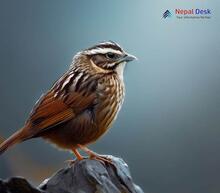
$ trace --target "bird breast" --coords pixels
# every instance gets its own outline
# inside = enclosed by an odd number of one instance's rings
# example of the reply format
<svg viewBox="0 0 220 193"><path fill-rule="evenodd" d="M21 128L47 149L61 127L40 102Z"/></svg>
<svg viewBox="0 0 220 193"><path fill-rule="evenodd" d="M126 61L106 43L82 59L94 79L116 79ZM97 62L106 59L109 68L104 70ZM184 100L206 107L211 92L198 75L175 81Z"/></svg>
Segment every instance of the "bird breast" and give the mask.
<svg viewBox="0 0 220 193"><path fill-rule="evenodd" d="M97 119L99 127L103 134L109 127L110 127L116 118L119 111L122 105L124 99L125 93L124 83L117 74L115 74L110 76L106 76L98 82L98 94L97 115Z"/></svg>

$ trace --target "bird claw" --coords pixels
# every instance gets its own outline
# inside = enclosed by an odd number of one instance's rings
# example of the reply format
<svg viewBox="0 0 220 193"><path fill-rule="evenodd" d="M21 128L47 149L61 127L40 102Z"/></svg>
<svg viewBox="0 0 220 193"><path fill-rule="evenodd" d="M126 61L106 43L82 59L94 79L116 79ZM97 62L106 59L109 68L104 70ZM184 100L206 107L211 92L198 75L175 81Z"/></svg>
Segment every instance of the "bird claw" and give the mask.
<svg viewBox="0 0 220 193"><path fill-rule="evenodd" d="M109 163L108 164L114 165L111 159L106 156L102 156L97 154L93 154L92 156L91 154L89 158L92 159L99 161L103 164Z"/></svg>
<svg viewBox="0 0 220 193"><path fill-rule="evenodd" d="M114 164L111 159L106 156L104 156L96 154L93 154L89 156L89 159L96 160L100 162L104 165L106 165L106 163L114 166ZM81 161L77 159L72 160L74 159L69 159L71 160L65 160L64 163L66 163L70 166L73 166L77 161ZM87 158L82 158L85 159Z"/></svg>

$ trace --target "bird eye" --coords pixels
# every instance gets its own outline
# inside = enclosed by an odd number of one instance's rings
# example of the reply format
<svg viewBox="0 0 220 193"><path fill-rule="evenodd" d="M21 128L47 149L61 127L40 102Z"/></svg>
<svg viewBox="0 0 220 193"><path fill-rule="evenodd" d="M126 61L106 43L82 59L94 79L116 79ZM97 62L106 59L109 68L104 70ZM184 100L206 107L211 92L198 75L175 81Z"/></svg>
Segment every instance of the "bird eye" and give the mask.
<svg viewBox="0 0 220 193"><path fill-rule="evenodd" d="M117 58L117 55L111 52L110 52L106 54L106 58L110 59L114 59Z"/></svg>

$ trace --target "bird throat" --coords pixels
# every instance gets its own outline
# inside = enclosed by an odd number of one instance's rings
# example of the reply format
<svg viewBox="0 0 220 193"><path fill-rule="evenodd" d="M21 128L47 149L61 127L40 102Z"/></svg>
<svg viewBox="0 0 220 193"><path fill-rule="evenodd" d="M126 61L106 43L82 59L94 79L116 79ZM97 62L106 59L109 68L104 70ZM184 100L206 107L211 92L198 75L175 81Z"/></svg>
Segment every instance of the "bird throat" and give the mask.
<svg viewBox="0 0 220 193"><path fill-rule="evenodd" d="M119 64L118 65L115 70L121 80L123 80L123 75L126 62L122 62Z"/></svg>

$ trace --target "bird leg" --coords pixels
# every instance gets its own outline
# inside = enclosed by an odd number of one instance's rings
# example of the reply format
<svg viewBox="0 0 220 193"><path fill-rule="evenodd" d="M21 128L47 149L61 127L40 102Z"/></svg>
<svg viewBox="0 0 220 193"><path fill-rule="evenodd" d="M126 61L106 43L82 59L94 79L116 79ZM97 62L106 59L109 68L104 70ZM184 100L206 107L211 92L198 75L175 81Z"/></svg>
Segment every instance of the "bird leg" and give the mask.
<svg viewBox="0 0 220 193"><path fill-rule="evenodd" d="M76 148L73 148L72 151L74 153L78 160L81 160L85 158L80 154Z"/></svg>
<svg viewBox="0 0 220 193"><path fill-rule="evenodd" d="M72 152L73 152L77 159L78 161L79 159L79 161L84 159L84 157L80 154L76 148L72 148ZM75 160L67 160L64 162L69 163L70 166L74 164L76 162L76 158Z"/></svg>
<svg viewBox="0 0 220 193"><path fill-rule="evenodd" d="M106 162L112 164L113 164L111 160L111 159L108 158L104 156L98 154L91 150L85 146L78 144L76 145L82 150L86 152L89 156L89 158L98 160L105 163Z"/></svg>

